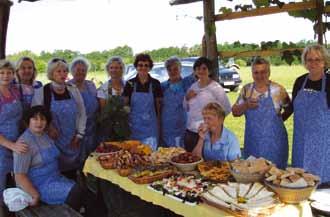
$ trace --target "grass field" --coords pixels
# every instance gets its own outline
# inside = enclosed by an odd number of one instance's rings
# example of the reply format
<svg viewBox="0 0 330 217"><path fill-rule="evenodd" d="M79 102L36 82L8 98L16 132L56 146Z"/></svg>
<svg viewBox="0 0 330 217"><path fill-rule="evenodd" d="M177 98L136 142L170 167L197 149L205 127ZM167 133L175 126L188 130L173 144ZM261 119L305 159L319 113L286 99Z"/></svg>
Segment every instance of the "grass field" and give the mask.
<svg viewBox="0 0 330 217"><path fill-rule="evenodd" d="M275 81L285 87L290 94L292 89L294 81L297 77L305 73L307 71L301 66L271 66L271 80ZM231 114L226 118L225 123L226 127L233 131L239 139L241 146L243 146L244 138L245 119L244 116L238 118L234 118ZM107 77L105 72L88 72L88 79L93 79L98 87L102 81L106 81ZM240 74L243 81L243 85L247 83L252 81L252 79L250 67L242 67L240 71L242 72ZM293 126L292 115L285 123L288 132L289 140L290 152L291 154L292 134L293 130ZM227 94L231 103L234 104L239 93L240 92L231 92ZM42 81L44 84L48 82L46 78L45 74L39 74L38 79Z"/></svg>

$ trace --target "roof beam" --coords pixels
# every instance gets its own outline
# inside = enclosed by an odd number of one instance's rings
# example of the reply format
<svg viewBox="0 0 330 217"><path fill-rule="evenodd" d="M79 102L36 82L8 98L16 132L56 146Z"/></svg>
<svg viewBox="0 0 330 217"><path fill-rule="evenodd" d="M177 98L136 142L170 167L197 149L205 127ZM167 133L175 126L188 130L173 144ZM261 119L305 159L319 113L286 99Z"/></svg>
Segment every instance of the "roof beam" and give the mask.
<svg viewBox="0 0 330 217"><path fill-rule="evenodd" d="M200 1L204 1L202 0L170 0L169 4L173 6L174 5L178 5L192 3Z"/></svg>
<svg viewBox="0 0 330 217"><path fill-rule="evenodd" d="M308 9L313 9L317 7L316 2L317 1L313 0L311 1L305 2L291 3L285 4L281 9L277 6L266 7L258 8L247 11L234 12L222 14L215 15L215 21L219 21L237 19L247 17L261 16L266 15L285 12L301 10Z"/></svg>

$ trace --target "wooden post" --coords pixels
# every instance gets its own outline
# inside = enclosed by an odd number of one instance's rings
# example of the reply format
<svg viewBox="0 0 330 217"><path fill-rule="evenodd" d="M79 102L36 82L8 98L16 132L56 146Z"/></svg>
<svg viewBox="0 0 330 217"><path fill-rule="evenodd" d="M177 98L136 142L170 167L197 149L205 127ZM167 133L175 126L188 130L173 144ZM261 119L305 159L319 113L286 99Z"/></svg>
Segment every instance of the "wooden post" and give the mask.
<svg viewBox="0 0 330 217"><path fill-rule="evenodd" d="M324 33L323 20L322 18L324 10L324 1L322 0L317 0L316 2L317 18L317 30L318 40L318 44L323 45L323 35Z"/></svg>
<svg viewBox="0 0 330 217"><path fill-rule="evenodd" d="M4 59L6 56L6 41L8 22L9 21L10 7L11 7L13 3L11 1L7 0L0 0L0 59Z"/></svg>
<svg viewBox="0 0 330 217"><path fill-rule="evenodd" d="M204 27L205 35L204 33L206 44L206 55L212 62L213 67L212 78L217 81L219 81L219 75L218 68L219 70L218 57L217 45L216 34L215 17L214 10L215 12L214 5L214 0L203 0L204 21Z"/></svg>

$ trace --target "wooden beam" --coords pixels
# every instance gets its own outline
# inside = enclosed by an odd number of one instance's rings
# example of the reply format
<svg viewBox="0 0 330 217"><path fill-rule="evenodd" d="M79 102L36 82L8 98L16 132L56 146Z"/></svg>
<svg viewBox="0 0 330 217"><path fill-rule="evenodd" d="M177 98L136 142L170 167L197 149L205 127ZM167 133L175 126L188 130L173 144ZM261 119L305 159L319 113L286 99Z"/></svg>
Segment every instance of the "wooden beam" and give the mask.
<svg viewBox="0 0 330 217"><path fill-rule="evenodd" d="M323 19L322 19L324 11L324 1L322 0L318 0L316 4L317 8L317 23L320 25L317 25L318 44L324 45L323 44L323 25L320 24L323 24Z"/></svg>
<svg viewBox="0 0 330 217"><path fill-rule="evenodd" d="M277 6L266 7L258 8L247 11L234 12L222 14L215 15L215 21L219 21L237 19L246 17L250 17L266 15L285 12L301 10L308 9L313 9L317 7L315 2L317 1L314 0L307 2L289 3L285 4L281 9Z"/></svg>
<svg viewBox="0 0 330 217"><path fill-rule="evenodd" d="M216 0L204 0L203 3L204 26L204 32L206 48L206 56L211 60L213 72L212 73L212 78L217 81L219 81L219 74L218 70L219 66L218 59L217 42L216 37L216 27L214 19L214 1Z"/></svg>
<svg viewBox="0 0 330 217"><path fill-rule="evenodd" d="M0 0L0 59L4 59L6 56L6 46L7 30L9 18L10 10L11 5L13 4L11 1L7 0Z"/></svg>
<svg viewBox="0 0 330 217"><path fill-rule="evenodd" d="M303 51L304 48L289 48L285 49L277 49L265 50L247 51L222 51L218 53L221 58L225 58L234 57L238 58L241 57L248 57L259 56L263 57L268 56L276 56L280 55L285 51L294 51L296 50Z"/></svg>
<svg viewBox="0 0 330 217"><path fill-rule="evenodd" d="M173 6L174 5L178 5L192 3L200 1L204 1L202 0L172 0L168 3Z"/></svg>

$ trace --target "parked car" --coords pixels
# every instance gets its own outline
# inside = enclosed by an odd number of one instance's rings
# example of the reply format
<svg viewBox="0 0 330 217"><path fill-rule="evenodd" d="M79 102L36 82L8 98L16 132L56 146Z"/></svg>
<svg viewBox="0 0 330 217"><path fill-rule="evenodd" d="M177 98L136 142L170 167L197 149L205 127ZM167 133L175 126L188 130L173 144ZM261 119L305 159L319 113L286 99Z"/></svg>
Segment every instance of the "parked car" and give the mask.
<svg viewBox="0 0 330 217"><path fill-rule="evenodd" d="M232 91L236 90L242 82L239 73L238 69L234 67L227 68L223 66L222 66L220 67L219 68L219 82L223 87L228 89ZM153 69L149 72L152 77L159 80L161 82L168 80L168 76L167 71L164 65L164 63L154 63ZM195 58L184 58L180 60L182 64L181 75L183 78L188 76L192 74L193 72L193 64L195 60ZM124 80L126 81L131 79L135 77L137 73L136 69L134 67L132 68L129 64L127 68L126 66L126 71L124 76Z"/></svg>

